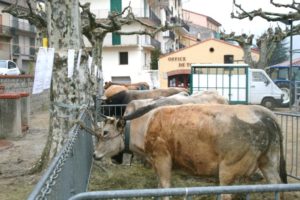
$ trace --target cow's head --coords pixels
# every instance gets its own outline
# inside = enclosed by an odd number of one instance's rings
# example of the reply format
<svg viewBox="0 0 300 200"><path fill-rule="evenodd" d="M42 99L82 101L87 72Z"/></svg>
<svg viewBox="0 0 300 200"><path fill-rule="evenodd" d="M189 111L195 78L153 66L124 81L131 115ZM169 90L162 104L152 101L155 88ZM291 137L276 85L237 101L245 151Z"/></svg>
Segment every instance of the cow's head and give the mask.
<svg viewBox="0 0 300 200"><path fill-rule="evenodd" d="M104 156L109 157L111 157L117 154L123 150L125 146L124 141L123 131L125 127L125 121L122 119L117 119L113 117L106 117L104 121L102 121L96 135L97 140L94 149L94 159L98 160L104 157Z"/></svg>

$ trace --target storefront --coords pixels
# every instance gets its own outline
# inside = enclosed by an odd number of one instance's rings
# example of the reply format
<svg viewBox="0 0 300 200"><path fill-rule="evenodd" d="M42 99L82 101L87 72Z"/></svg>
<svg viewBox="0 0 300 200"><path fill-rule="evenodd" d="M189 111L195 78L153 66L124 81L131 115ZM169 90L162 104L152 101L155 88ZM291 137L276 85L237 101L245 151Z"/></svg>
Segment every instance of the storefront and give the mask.
<svg viewBox="0 0 300 200"><path fill-rule="evenodd" d="M242 48L238 47L240 46L233 45L222 40L212 39L208 39L191 46L169 54L162 56L159 60L159 76L160 88L175 87L180 87L189 88L191 64L217 64L230 63L228 62L243 64L243 58L244 54ZM258 60L260 54L256 51L252 51L252 56L254 60Z"/></svg>

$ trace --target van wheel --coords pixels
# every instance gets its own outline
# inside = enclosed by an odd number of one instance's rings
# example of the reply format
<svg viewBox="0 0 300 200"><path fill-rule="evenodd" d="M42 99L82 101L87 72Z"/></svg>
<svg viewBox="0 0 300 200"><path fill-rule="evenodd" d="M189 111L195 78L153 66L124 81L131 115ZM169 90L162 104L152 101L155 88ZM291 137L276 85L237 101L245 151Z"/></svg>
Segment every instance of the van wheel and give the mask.
<svg viewBox="0 0 300 200"><path fill-rule="evenodd" d="M278 86L282 91L284 95L283 97L283 101L281 105L284 107L288 107L291 100L291 105L293 105L294 101L294 90L291 91L292 93L290 97L290 85L287 83L278 83Z"/></svg>
<svg viewBox="0 0 300 200"><path fill-rule="evenodd" d="M276 106L276 101L272 98L268 97L270 98L264 98L261 104L263 106L271 110L273 110Z"/></svg>

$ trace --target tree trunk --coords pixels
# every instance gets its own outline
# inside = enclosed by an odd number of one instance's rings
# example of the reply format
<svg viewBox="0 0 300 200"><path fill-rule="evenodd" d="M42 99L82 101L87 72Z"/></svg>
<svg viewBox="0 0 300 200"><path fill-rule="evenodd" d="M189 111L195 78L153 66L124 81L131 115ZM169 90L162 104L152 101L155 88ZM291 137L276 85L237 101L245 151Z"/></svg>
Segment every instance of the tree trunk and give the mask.
<svg viewBox="0 0 300 200"><path fill-rule="evenodd" d="M81 20L79 10L79 4L78 0L52 0L51 3L47 2L48 16L48 22L49 44L50 47L55 48L55 54L53 70L52 83L50 91L51 104L50 113L50 139L49 157L50 161L60 150L68 137L68 132L72 125L72 123L78 116L79 107L83 105L87 105L91 99L89 75L87 64L87 54L83 53L81 57L81 62L79 68L76 67L78 52L82 47ZM73 77L69 78L67 76L67 57L69 49L75 49L75 64Z"/></svg>

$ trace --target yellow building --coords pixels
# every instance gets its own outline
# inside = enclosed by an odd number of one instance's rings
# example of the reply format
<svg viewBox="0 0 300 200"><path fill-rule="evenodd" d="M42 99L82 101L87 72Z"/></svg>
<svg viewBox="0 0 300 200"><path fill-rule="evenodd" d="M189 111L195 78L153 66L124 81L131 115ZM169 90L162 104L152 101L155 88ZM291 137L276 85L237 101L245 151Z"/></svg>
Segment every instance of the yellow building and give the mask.
<svg viewBox="0 0 300 200"><path fill-rule="evenodd" d="M228 63L236 63L242 64L244 63L243 59L244 53L242 48L238 46L229 43L222 40L212 39L208 39L201 42L195 44L188 47L172 53L160 57L158 71L159 69L159 76L160 88L175 87L183 87L188 88L189 84L189 77L191 69L191 64L211 64L215 63L219 64ZM252 56L254 60L258 60L259 56L259 52L252 49Z"/></svg>

